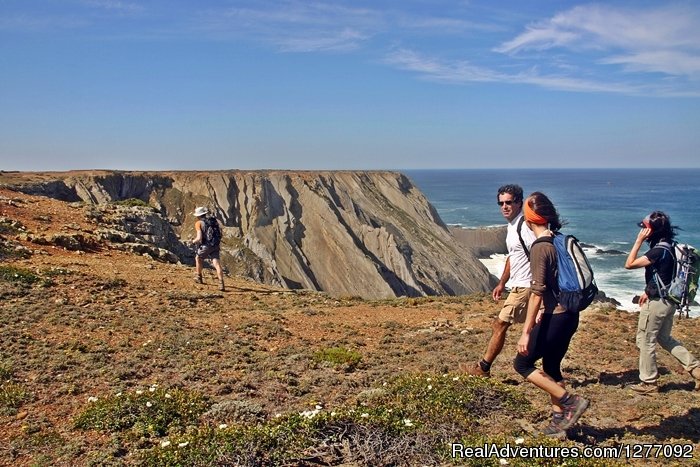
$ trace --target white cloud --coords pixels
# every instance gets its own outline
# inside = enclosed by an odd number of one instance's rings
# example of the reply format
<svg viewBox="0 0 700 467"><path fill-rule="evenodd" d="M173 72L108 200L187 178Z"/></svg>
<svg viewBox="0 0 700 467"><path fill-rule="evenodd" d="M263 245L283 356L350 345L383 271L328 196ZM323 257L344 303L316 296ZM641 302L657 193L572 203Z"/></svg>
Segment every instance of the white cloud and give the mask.
<svg viewBox="0 0 700 467"><path fill-rule="evenodd" d="M347 28L339 32L329 33L324 31L314 32L308 31L305 37L277 37L276 42L282 51L289 52L344 52L353 50L359 48L362 42L368 39L368 35L358 31Z"/></svg>
<svg viewBox="0 0 700 467"><path fill-rule="evenodd" d="M617 55L608 57L601 60L601 63L608 64L615 64L624 65L626 70L630 72L657 72L679 76L687 76L696 78L700 78L700 56L678 51L673 51L663 50L661 51L654 51L640 52L628 55Z"/></svg>
<svg viewBox="0 0 700 467"><path fill-rule="evenodd" d="M522 54L530 50L543 51L556 48L562 53L571 52L594 51L602 55L597 62L601 64L622 64L627 72L657 72L675 76L697 77L698 72L697 63L700 58L700 12L695 8L673 5L651 10L622 9L603 5L583 5L555 15L551 19L538 22L527 27L525 32L497 47L495 51L508 54Z"/></svg>
<svg viewBox="0 0 700 467"><path fill-rule="evenodd" d="M385 63L394 66L403 70L415 72L428 79L436 81L455 83L484 82L502 81L506 77L491 70L470 64L469 62L464 60L458 61L444 61L422 55L414 51L407 49L399 49L389 54L385 59Z"/></svg>
<svg viewBox="0 0 700 467"><path fill-rule="evenodd" d="M550 75L541 74L536 67L514 74L503 73L471 64L467 61L447 61L425 56L411 50L401 49L392 53L386 58L385 62L400 69L417 73L423 78L432 81L457 84L466 84L476 82L496 82L512 84L529 84L549 89L578 92L599 92L633 94L640 94L648 90L635 85L600 82L563 75L550 74Z"/></svg>
<svg viewBox="0 0 700 467"><path fill-rule="evenodd" d="M83 0L83 4L90 7L94 7L102 9L124 13L134 13L139 12L144 10L143 6L135 3L116 0Z"/></svg>

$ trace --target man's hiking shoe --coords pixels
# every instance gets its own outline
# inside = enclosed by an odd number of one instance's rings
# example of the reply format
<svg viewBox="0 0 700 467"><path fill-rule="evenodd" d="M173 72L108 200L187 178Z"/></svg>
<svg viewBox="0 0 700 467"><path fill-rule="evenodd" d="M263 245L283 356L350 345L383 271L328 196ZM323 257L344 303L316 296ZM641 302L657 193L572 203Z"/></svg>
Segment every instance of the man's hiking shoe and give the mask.
<svg viewBox="0 0 700 467"><path fill-rule="evenodd" d="M646 395L654 394L659 392L658 384L654 383L649 383L641 382L639 383L626 386L626 388L631 390L639 394Z"/></svg>
<svg viewBox="0 0 700 467"><path fill-rule="evenodd" d="M459 363L458 367L460 371L469 375L475 376L486 377L490 377L490 371L484 371L481 367L478 362L473 364L463 363Z"/></svg>
<svg viewBox="0 0 700 467"><path fill-rule="evenodd" d="M589 401L581 396L575 395L571 395L568 401L562 405L563 413L563 418L560 427L563 431L574 425L589 406Z"/></svg>
<svg viewBox="0 0 700 467"><path fill-rule="evenodd" d="M543 429L542 434L548 437L562 440L566 438L566 430L561 427L565 415L561 412L553 412L551 422Z"/></svg>
<svg viewBox="0 0 700 467"><path fill-rule="evenodd" d="M692 377L696 380L695 386L695 390L696 390L700 391L700 367L695 367L690 373Z"/></svg>
<svg viewBox="0 0 700 467"><path fill-rule="evenodd" d="M199 284L203 284L203 279L201 275L197 275L199 276L195 276L195 282Z"/></svg>
<svg viewBox="0 0 700 467"><path fill-rule="evenodd" d="M223 292L224 290L225 292L225 288L223 280L222 282L220 282L219 290Z"/></svg>

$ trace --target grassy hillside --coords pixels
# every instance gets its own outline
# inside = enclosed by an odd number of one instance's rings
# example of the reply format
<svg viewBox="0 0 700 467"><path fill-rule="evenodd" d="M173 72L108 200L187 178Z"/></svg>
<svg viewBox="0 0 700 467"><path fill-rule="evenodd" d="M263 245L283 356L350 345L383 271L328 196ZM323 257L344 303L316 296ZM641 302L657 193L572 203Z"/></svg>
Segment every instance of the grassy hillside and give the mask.
<svg viewBox="0 0 700 467"><path fill-rule="evenodd" d="M204 285L195 284L191 267L164 263L88 241L97 226L85 216L83 206L0 190L0 464L10 465L534 465L611 465L611 459L568 459L552 448L604 449L617 447L642 457L628 461L633 465L697 465L700 461L700 399L691 380L668 354L660 353L661 393L650 397L636 395L621 386L636 379L635 315L609 308L586 310L563 367L574 390L592 399L592 405L565 440L545 440L537 434L548 420L547 396L524 381L511 369L518 329L512 333L488 380L471 378L457 372L458 362L479 359L490 332L490 320L499 307L488 295L372 301L277 289L232 277L227 278L228 291L219 293L212 270L206 271ZM700 325L697 319L677 322L674 335L700 356ZM539 449L534 459L498 451L488 459L465 457L469 449L486 446ZM664 444L658 453L671 459L651 459L658 451L641 452L642 444ZM675 459L688 453L695 458Z"/></svg>

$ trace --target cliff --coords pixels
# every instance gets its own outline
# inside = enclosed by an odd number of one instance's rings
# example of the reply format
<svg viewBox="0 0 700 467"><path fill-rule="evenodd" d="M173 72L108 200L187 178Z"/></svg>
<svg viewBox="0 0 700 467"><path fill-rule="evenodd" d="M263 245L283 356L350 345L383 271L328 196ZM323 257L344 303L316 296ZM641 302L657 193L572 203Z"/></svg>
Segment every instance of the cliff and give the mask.
<svg viewBox="0 0 700 467"><path fill-rule="evenodd" d="M191 214L196 206L207 205L223 225L222 262L229 271L269 284L295 289L324 291L337 296L360 296L366 298L385 298L398 296L457 295L490 290L489 274L472 251L454 238L423 194L403 174L392 172L302 172L294 171L136 172L83 171L56 173L2 173L0 184L30 194L37 194L68 201L82 201L95 206L90 215L103 220L104 212L95 212L96 208L111 202L136 198L153 207L158 220L144 212L123 213L123 230L174 254L184 262L192 261L183 241L193 236L195 219ZM118 238L113 229L102 233L103 238ZM111 225L119 224L112 215Z"/></svg>

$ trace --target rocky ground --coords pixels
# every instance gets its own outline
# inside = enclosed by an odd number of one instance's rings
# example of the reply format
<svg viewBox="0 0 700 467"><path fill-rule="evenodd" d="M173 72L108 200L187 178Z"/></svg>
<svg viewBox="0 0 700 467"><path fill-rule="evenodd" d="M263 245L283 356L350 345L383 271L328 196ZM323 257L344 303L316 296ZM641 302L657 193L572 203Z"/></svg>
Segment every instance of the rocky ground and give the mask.
<svg viewBox="0 0 700 467"><path fill-rule="evenodd" d="M0 189L0 349L0 465L47 465L132 464L130 453L115 448L113 435L75 428L74 419L96 398L152 387L184 388L201 393L218 403L233 401L253 408L259 420L320 407L333 408L355 401L359 394L403 373L456 374L459 362L479 359L490 332L490 323L499 306L487 295L367 301L354 297L331 297L324 294L277 289L229 276L225 293L218 292L213 270L206 270L205 285L194 284L192 267L155 259L147 252L122 251L94 234L100 227L85 207ZM582 314L580 326L563 366L573 390L593 400L590 408L568 436L578 446L617 446L643 443L692 444L694 458L678 462L682 465L700 465L700 395L687 373L665 352L660 353L661 393L651 396L639 396L622 387L636 379L635 315L608 307L593 307ZM490 424L507 436L532 436L547 422L547 397L518 376L511 367L518 331L510 333L505 349L493 367L493 380L511 386L531 401L533 408L524 419ZM700 356L700 319L677 321L673 334L695 354ZM313 357L320 350L340 347L351 350L362 358L345 366L319 364ZM630 462L636 465L669 463L642 459Z"/></svg>

